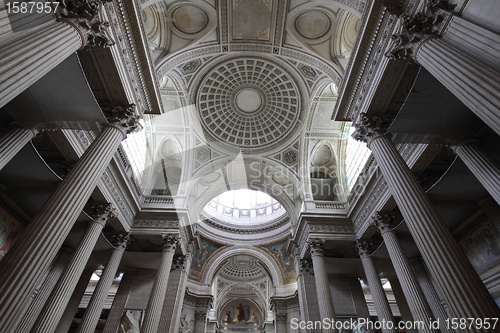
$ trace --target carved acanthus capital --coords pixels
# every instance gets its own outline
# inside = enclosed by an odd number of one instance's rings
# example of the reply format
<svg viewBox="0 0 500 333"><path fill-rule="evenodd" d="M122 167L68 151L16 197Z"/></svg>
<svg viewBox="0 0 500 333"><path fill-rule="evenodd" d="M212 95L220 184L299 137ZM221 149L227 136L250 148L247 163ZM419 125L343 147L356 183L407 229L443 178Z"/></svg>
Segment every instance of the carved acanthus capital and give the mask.
<svg viewBox="0 0 500 333"><path fill-rule="evenodd" d="M163 243L163 251L175 251L176 248L180 242L180 236L179 236L175 234L164 234L162 235Z"/></svg>
<svg viewBox="0 0 500 333"><path fill-rule="evenodd" d="M107 223L112 219L117 217L117 213L116 210L111 203L97 203L91 206L91 216L94 221L94 222L102 224L103 226Z"/></svg>
<svg viewBox="0 0 500 333"><path fill-rule="evenodd" d="M308 259L299 259L299 273L302 274L312 274L314 273L313 269L313 265L312 260Z"/></svg>
<svg viewBox="0 0 500 333"><path fill-rule="evenodd" d="M400 34L396 34L392 36L394 44L391 50L386 53L386 56L394 60L416 61L416 50L420 47L422 43L430 38L439 36L441 24L449 13L457 5L449 4L447 0L430 0L427 5L424 11L418 13L413 16L409 16L405 14L401 15L401 21L402 29Z"/></svg>
<svg viewBox="0 0 500 333"><path fill-rule="evenodd" d="M102 3L109 2L113 0L59 0L59 6L57 6L57 14L59 18L68 22L78 30L84 40L85 48L96 47L109 47L115 44L107 35L106 31L109 26L109 23L102 20L100 15Z"/></svg>
<svg viewBox="0 0 500 333"><path fill-rule="evenodd" d="M171 270L172 271L179 269L183 269L186 261L186 257L181 255L175 257L172 263Z"/></svg>
<svg viewBox="0 0 500 333"><path fill-rule="evenodd" d="M356 246L358 250L359 254L361 258L370 256L372 252L371 247L372 249L372 243L366 240L359 240L356 242Z"/></svg>
<svg viewBox="0 0 500 333"><path fill-rule="evenodd" d="M396 216L394 213L390 212L376 212L373 217L372 224L373 225L379 229L382 234L386 232L392 231L392 230L395 226L395 220Z"/></svg>
<svg viewBox="0 0 500 333"><path fill-rule="evenodd" d="M382 0L382 2L386 8L388 12L392 15L398 15L402 14L403 7L404 3L404 0Z"/></svg>
<svg viewBox="0 0 500 333"><path fill-rule="evenodd" d="M136 115L134 111L136 105L132 104L127 106L103 107L102 110L110 125L118 128L123 131L125 135L133 132L142 129L142 127L139 122L140 117Z"/></svg>
<svg viewBox="0 0 500 333"><path fill-rule="evenodd" d="M372 140L376 138L384 135L392 122L392 117L387 115L377 116L369 116L368 117L366 113L362 113L359 120L355 125L354 123L355 130L352 136L355 140L366 142L370 144Z"/></svg>
<svg viewBox="0 0 500 333"><path fill-rule="evenodd" d="M118 234L113 236L113 246L117 249L124 251L125 251L126 247L130 244L131 239L129 234Z"/></svg>
<svg viewBox="0 0 500 333"><path fill-rule="evenodd" d="M313 256L323 256L323 248L325 241L326 240L315 238L317 239L311 239L307 241L307 245L310 251L312 257Z"/></svg>

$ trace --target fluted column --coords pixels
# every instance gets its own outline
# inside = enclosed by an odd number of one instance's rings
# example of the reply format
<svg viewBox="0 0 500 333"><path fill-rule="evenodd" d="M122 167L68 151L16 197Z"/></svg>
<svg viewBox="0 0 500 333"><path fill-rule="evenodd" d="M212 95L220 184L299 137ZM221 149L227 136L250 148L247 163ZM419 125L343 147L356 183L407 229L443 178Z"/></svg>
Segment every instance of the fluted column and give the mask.
<svg viewBox="0 0 500 333"><path fill-rule="evenodd" d="M321 320L328 319L335 320L335 313L326 270L322 247L325 241L318 239L308 240L308 244L312 259L315 279L319 310ZM334 328L328 329L324 327L322 331L325 332L338 332Z"/></svg>
<svg viewBox="0 0 500 333"><path fill-rule="evenodd" d="M118 330L128 297L133 285L134 280L137 273L137 269L127 269L123 275L121 280L110 311L103 330L103 333L116 333Z"/></svg>
<svg viewBox="0 0 500 333"><path fill-rule="evenodd" d="M94 46L107 47L113 44L103 32L109 23L100 21L99 17L101 1L92 1L99 6L93 6L89 0L61 1L57 12L59 19L37 25L33 28L19 29L14 33L1 34L0 52L0 107L2 107L76 51L86 46Z"/></svg>
<svg viewBox="0 0 500 333"><path fill-rule="evenodd" d="M402 321L409 322L414 321L413 316L407 301L403 290L400 282L397 277L392 277L388 279L391 286L391 289L399 310L400 316ZM417 333L419 330L411 328L406 328L406 333ZM427 325L430 318L423 322Z"/></svg>
<svg viewBox="0 0 500 333"><path fill-rule="evenodd" d="M419 330L421 332L439 332L430 328L428 324L433 317L432 312L419 285L409 262L404 253L400 243L393 229L393 224L395 216L391 213L377 212L373 218L373 224L380 230L397 276L404 294L404 297L409 307L414 320L420 322L426 323L425 327Z"/></svg>
<svg viewBox="0 0 500 333"><path fill-rule="evenodd" d="M51 267L48 273L33 299L24 315L20 319L19 324L15 332L18 333L27 333L33 325L53 289L64 270L68 260L71 256L72 251L67 248L62 248Z"/></svg>
<svg viewBox="0 0 500 333"><path fill-rule="evenodd" d="M79 306L87 288L90 281L91 277L95 270L90 268L85 268L75 288L60 320L54 333L68 333L68 332L78 310Z"/></svg>
<svg viewBox="0 0 500 333"><path fill-rule="evenodd" d="M16 241L0 263L0 280L4 282L0 287L0 332L13 330L11 325L20 309L36 286L37 278L45 272L66 238L99 180L126 134L137 128L137 117L133 115L133 107L121 107L110 110L108 114L111 125L106 125L62 182Z"/></svg>
<svg viewBox="0 0 500 333"><path fill-rule="evenodd" d="M426 263L433 278L438 284L449 307L456 318L495 318L500 317L500 312L496 304L435 208L388 136L384 135L389 122L381 117L368 117L363 113L353 136L355 139L367 141L387 184ZM469 332L477 332L473 330Z"/></svg>
<svg viewBox="0 0 500 333"><path fill-rule="evenodd" d="M500 205L500 169L497 162L483 152L479 148L476 140L467 140L454 147L454 151L489 193L496 202Z"/></svg>
<svg viewBox="0 0 500 333"><path fill-rule="evenodd" d="M418 280L419 284L432 311L435 319L440 321L440 329L442 333L452 333L455 332L446 325L446 319L448 319L448 315L445 309L442 304L439 296L430 278L427 273L427 270L424 263L422 259L418 259L416 260L412 260L412 267Z"/></svg>
<svg viewBox="0 0 500 333"><path fill-rule="evenodd" d="M395 321L386 295L372 259L370 256L370 244L365 241L358 241L357 246L370 290L379 321L388 323L382 331L384 333L397 333L397 330L389 325L395 325Z"/></svg>
<svg viewBox="0 0 500 333"><path fill-rule="evenodd" d="M156 332L158 329L161 313L165 298L172 262L177 245L179 241L179 236L169 234L163 236L164 242L164 246L161 257L160 262L149 300L144 320L140 332L145 333Z"/></svg>
<svg viewBox="0 0 500 333"><path fill-rule="evenodd" d="M313 272L313 265L311 260L296 257L295 262L297 277L297 284L299 301L301 320L304 321L314 321L321 320L319 312L318 300ZM307 328L306 332L311 332L311 330Z"/></svg>
<svg viewBox="0 0 500 333"><path fill-rule="evenodd" d="M169 332L178 332L180 327L180 319L184 301L184 299L190 266L191 266L192 258L190 251L183 257L183 262L181 268L181 273L175 299L174 307L172 315L175 320L171 323Z"/></svg>
<svg viewBox="0 0 500 333"><path fill-rule="evenodd" d="M500 35L496 33L467 21L457 16L452 16L451 23L442 37L439 34L455 5L449 5L446 0L429 2L426 11L419 13L412 17L403 17L401 23L403 32L394 36L395 44L393 48L387 55L393 59L403 59L407 61L413 61L421 65L428 71L474 113L499 135L500 133L500 69L498 65L498 53L500 49ZM459 35L468 42L457 39Z"/></svg>
<svg viewBox="0 0 500 333"><path fill-rule="evenodd" d="M110 290L112 283L115 277L122 258L129 240L129 235L118 235L116 238L115 246L98 282L89 302L76 333L92 333L94 332Z"/></svg>
<svg viewBox="0 0 500 333"><path fill-rule="evenodd" d="M98 204L93 206L93 220L87 230L74 253L68 265L59 279L55 287L37 319L36 323L31 330L32 333L39 332L39 333L54 332L59 322L83 271L94 248L98 238L104 226L111 218L116 216L111 204Z"/></svg>
<svg viewBox="0 0 500 333"><path fill-rule="evenodd" d="M5 132L0 135L0 170L29 142L38 134L37 130L32 128L27 127L19 123L14 122Z"/></svg>

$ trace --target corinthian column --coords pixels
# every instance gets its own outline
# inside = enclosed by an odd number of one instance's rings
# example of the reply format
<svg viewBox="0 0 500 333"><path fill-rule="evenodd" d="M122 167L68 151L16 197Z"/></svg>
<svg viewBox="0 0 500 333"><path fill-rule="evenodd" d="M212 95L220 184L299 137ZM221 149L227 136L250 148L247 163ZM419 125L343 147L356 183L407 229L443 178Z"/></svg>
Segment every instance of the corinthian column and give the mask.
<svg viewBox="0 0 500 333"><path fill-rule="evenodd" d="M90 47L94 46L107 47L113 44L104 33L109 24L100 20L100 4L109 0L73 0L61 1L57 13L58 19L40 24L33 28L23 30L13 33L6 33L1 36L0 51L0 107L2 107L76 51L85 47Z"/></svg>
<svg viewBox="0 0 500 333"><path fill-rule="evenodd" d="M0 135L0 170L29 142L37 135L37 130L32 128L27 127L19 123L13 122L6 132L5 132Z"/></svg>
<svg viewBox="0 0 500 333"><path fill-rule="evenodd" d="M104 110L108 117L110 124L105 126L80 159L22 233L0 263L0 280L4 282L0 287L0 332L10 332L12 322L36 286L38 277L45 272L69 233L100 178L120 144L127 134L138 128L138 119L133 113L133 106L125 108L121 106L111 110Z"/></svg>
<svg viewBox="0 0 500 333"><path fill-rule="evenodd" d="M81 322L77 330L77 333L93 333L96 327L113 281L115 277L122 258L129 240L129 235L118 235L115 240L114 248L92 295Z"/></svg>
<svg viewBox="0 0 500 333"><path fill-rule="evenodd" d="M301 319L303 321L317 321L321 320L319 312L318 299L317 295L315 278L313 274L313 265L311 260L295 257L295 262L297 277L297 285ZM305 331L310 332L310 328Z"/></svg>
<svg viewBox="0 0 500 333"><path fill-rule="evenodd" d="M500 317L500 312L496 304L472 266L464 254L439 214L411 172L389 137L384 134L389 123L388 119L379 117L368 117L362 113L353 137L359 140L367 141L370 148L413 237L426 263L433 278L438 284L448 305L456 318L495 318Z"/></svg>
<svg viewBox="0 0 500 333"><path fill-rule="evenodd" d="M449 5L447 1L442 0L429 2L425 12L419 13L412 17L402 16L402 32L398 35L394 35L395 45L387 55L393 59L401 59L418 63L428 71L474 113L498 134L500 134L500 79L500 71L498 65L498 53L500 49L500 35L469 22L459 17L453 16L446 32L440 37L440 31L444 29L443 24L449 17L451 11L456 5ZM461 36L462 40L456 36Z"/></svg>
<svg viewBox="0 0 500 333"><path fill-rule="evenodd" d="M318 239L308 240L308 244L312 259L314 272L319 310L321 320L328 319L335 320L335 313L326 270L322 247L325 241ZM334 328L329 329L323 327L322 332L337 332Z"/></svg>
<svg viewBox="0 0 500 333"><path fill-rule="evenodd" d="M145 317L140 332L143 333L157 332L161 316L161 313L164 302L168 284L170 269L171 271L172 262L177 245L180 240L179 236L170 234L163 236L164 244L160 262L147 307Z"/></svg>
<svg viewBox="0 0 500 333"><path fill-rule="evenodd" d="M94 220L90 224L90 225L79 244L66 268L57 283L41 312L31 331L33 333L37 332L41 333L50 332L54 332L60 320L92 252L99 236L105 224L112 218L116 216L111 204L97 204L92 207Z"/></svg>
<svg viewBox="0 0 500 333"><path fill-rule="evenodd" d="M454 147L454 151L490 194L497 203L500 204L500 169L497 162L483 152L479 148L476 140L467 140Z"/></svg>
<svg viewBox="0 0 500 333"><path fill-rule="evenodd" d="M393 228L394 215L390 213L377 212L374 217L373 224L380 230L400 284L414 320L420 322L426 323L425 327L419 330L419 332L438 332L438 330L432 329L427 325L433 317L432 311L427 303L424 295L412 270L409 262L405 255Z"/></svg>
<svg viewBox="0 0 500 333"><path fill-rule="evenodd" d="M357 246L370 290L379 321L389 323L388 325L395 325L395 321L386 295L372 259L370 256L370 250L371 244L365 241L358 241ZM382 330L383 333L397 333L396 329L386 325Z"/></svg>

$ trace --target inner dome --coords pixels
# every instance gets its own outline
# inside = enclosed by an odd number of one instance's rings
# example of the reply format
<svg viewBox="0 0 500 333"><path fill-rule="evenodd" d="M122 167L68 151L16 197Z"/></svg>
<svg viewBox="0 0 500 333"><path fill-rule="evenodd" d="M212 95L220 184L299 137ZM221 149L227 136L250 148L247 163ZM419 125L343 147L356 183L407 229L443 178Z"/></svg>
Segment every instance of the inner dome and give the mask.
<svg viewBox="0 0 500 333"><path fill-rule="evenodd" d="M263 192L246 189L239 189L225 192L217 196L208 203L203 210L204 215L210 218L214 218L220 221L235 225L241 225L248 226L268 223L284 216L287 212L282 205L275 199Z"/></svg>

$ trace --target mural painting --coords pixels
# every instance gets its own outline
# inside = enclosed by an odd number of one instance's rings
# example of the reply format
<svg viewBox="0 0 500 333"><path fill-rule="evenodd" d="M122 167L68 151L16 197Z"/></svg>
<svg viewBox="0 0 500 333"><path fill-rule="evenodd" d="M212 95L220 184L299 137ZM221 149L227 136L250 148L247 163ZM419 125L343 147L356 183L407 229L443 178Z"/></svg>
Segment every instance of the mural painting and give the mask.
<svg viewBox="0 0 500 333"><path fill-rule="evenodd" d="M471 263L478 273L482 274L495 267L500 265L500 225L494 223L486 218L481 218L473 223L459 234L459 243Z"/></svg>
<svg viewBox="0 0 500 333"><path fill-rule="evenodd" d="M270 253L272 257L276 260L280 268L283 278L284 284L292 283L296 281L296 274L294 265L293 258L286 250L286 246L287 242L286 241L279 243L262 247L266 252Z"/></svg>
<svg viewBox="0 0 500 333"><path fill-rule="evenodd" d="M0 207L0 259L5 255L12 245L16 237L21 232L24 227L21 223L10 214L4 209Z"/></svg>
<svg viewBox="0 0 500 333"><path fill-rule="evenodd" d="M233 301L228 305L224 308L220 316L220 323L221 327L224 332L239 331L254 331L255 328L259 327L261 322L261 318L260 313L254 304L247 301Z"/></svg>
<svg viewBox="0 0 500 333"><path fill-rule="evenodd" d="M197 281L201 281L202 273L203 275L203 269L206 262L210 259L213 254L223 247L223 246L212 242L202 238L200 240L200 248L193 253L192 261L189 273L189 278Z"/></svg>

